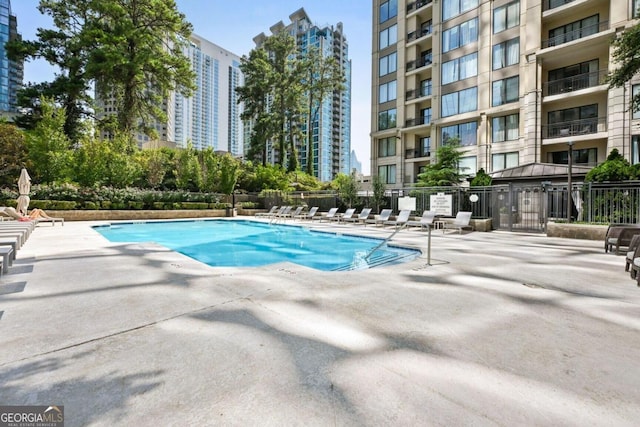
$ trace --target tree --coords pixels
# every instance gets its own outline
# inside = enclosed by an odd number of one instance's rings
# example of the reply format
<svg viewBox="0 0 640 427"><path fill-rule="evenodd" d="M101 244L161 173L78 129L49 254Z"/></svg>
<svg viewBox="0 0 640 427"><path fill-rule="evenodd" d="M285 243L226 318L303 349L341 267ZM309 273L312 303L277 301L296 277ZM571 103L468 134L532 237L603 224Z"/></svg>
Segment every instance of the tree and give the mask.
<svg viewBox="0 0 640 427"><path fill-rule="evenodd" d="M458 141L452 138L447 144L439 146L436 152L436 157L437 161L426 166L424 172L418 175L418 186L452 186L460 184L464 179L464 175L460 172L459 165L462 153L459 149Z"/></svg>
<svg viewBox="0 0 640 427"><path fill-rule="evenodd" d="M18 129L15 125L4 122L0 122L0 186L9 186L13 187L16 183L22 168L29 166L28 161L28 156L24 133Z"/></svg>
<svg viewBox="0 0 640 427"><path fill-rule="evenodd" d="M607 157L606 161L598 165L590 170L585 177L585 182L597 182L618 181L622 181L631 179L633 171L628 161L621 155L620 155L618 150L614 148Z"/></svg>
<svg viewBox="0 0 640 427"><path fill-rule="evenodd" d="M197 191L201 188L202 184L201 166L198 160L196 151L193 147L192 143L189 141L186 147L179 150L176 156L176 170L175 168L176 185L178 189L193 191Z"/></svg>
<svg viewBox="0 0 640 427"><path fill-rule="evenodd" d="M174 0L114 0L108 1L96 0L91 2L94 14L91 20L86 23L86 31L93 39L95 46L88 54L87 75L95 79L98 92L102 97L115 99L117 111L116 130L126 133L142 131L149 135L154 136L156 121L165 122L166 118L162 106L170 91L175 90L188 97L195 88L195 75L183 50L192 32L192 26L185 20L185 16L178 11Z"/></svg>
<svg viewBox="0 0 640 427"><path fill-rule="evenodd" d="M484 186L490 186L492 183L492 179L490 175L486 173L484 169L480 168L477 172L474 178L471 180L470 185L471 187Z"/></svg>
<svg viewBox="0 0 640 427"><path fill-rule="evenodd" d="M382 178L378 175L374 175L372 179L372 189L373 193L372 202L375 207L377 212L380 213L380 207L384 204L385 196L386 186Z"/></svg>
<svg viewBox="0 0 640 427"><path fill-rule="evenodd" d="M350 208L351 208L354 203L357 199L359 187L355 174L347 175L340 172L332 182L332 186L337 192L340 199Z"/></svg>
<svg viewBox="0 0 640 427"><path fill-rule="evenodd" d="M314 175L313 127L317 123L319 111L323 104L327 95L343 88L345 77L339 65L334 57L329 57L325 56L316 48L312 48L306 54L301 63L303 71L304 78L302 87L306 95L308 101L307 105L306 136L306 152L307 156L306 171L309 175Z"/></svg>
<svg viewBox="0 0 640 427"><path fill-rule="evenodd" d="M244 109L241 116L244 121L253 120L253 125L251 130L250 145L247 158L251 160L256 160L260 159L263 165L267 165L266 144L272 133L270 129L268 102L270 91L271 69L268 60L267 52L263 49L252 49L248 57L242 56L240 68L244 75L245 85L236 88L239 103L244 103Z"/></svg>
<svg viewBox="0 0 640 427"><path fill-rule="evenodd" d="M220 157L220 175L219 190L224 194L230 195L235 190L239 174L239 161L232 157L230 153L226 153Z"/></svg>
<svg viewBox="0 0 640 427"><path fill-rule="evenodd" d="M38 122L34 129L27 133L27 145L32 166L31 176L34 182L45 183L51 183L65 180L70 176L71 154L69 138L63 133L63 127L66 118L64 109L56 107L52 99L40 98L42 109L42 120Z"/></svg>
<svg viewBox="0 0 640 427"><path fill-rule="evenodd" d="M38 9L42 14L50 15L56 29L37 28L37 40L31 41L16 39L6 43L7 56L13 60L20 60L40 58L59 68L60 73L56 75L54 81L27 85L19 94L19 105L28 109L29 113L19 118L17 122L26 129L33 129L37 121L42 118L38 102L41 97L51 98L66 109L64 132L72 143L76 143L81 139L84 128L82 121L90 115L89 79L86 74L87 54L92 49L93 41L86 33L85 23L92 18L91 1L84 0L41 0Z"/></svg>
<svg viewBox="0 0 640 427"><path fill-rule="evenodd" d="M612 87L622 87L636 75L640 70L640 51L637 46L640 46L640 23L636 25L619 34L616 39L612 42L613 50L612 55L614 62L620 66L608 74L607 80ZM632 98L630 106L634 112L640 109L640 92Z"/></svg>

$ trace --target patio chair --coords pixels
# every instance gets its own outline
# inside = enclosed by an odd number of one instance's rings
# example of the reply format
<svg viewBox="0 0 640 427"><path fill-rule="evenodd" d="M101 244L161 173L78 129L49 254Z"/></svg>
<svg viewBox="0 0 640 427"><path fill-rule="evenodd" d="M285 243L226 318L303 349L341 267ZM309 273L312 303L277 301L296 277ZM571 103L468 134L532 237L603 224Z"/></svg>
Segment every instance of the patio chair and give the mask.
<svg viewBox="0 0 640 427"><path fill-rule="evenodd" d="M626 255L625 264L625 272L629 272L634 259L640 256L640 234L633 236L631 241Z"/></svg>
<svg viewBox="0 0 640 427"><path fill-rule="evenodd" d="M401 210L395 220L388 220L383 223L383 226L389 225L393 225L397 228L396 229L405 225L409 219L411 212L411 210Z"/></svg>
<svg viewBox="0 0 640 427"><path fill-rule="evenodd" d="M451 229L458 230L461 235L463 229L469 229L474 230L470 223L472 212L464 211L459 211L456 216L453 222L448 222L444 223L443 234L447 229Z"/></svg>
<svg viewBox="0 0 640 427"><path fill-rule="evenodd" d="M377 217L365 221L365 224L370 223L377 225L383 225L385 221L388 221L391 215L392 211L392 209L383 209Z"/></svg>
<svg viewBox="0 0 640 427"><path fill-rule="evenodd" d="M613 227L608 238L607 239L605 249L606 252L612 251L615 247L615 254L619 256L621 247L629 247L629 246L634 235L640 234L640 227L631 225L627 226L617 226Z"/></svg>
<svg viewBox="0 0 640 427"><path fill-rule="evenodd" d="M313 218L316 214L319 208L320 207L314 206L309 211L309 212L303 213L299 213L299 214L294 216L294 218L301 219L305 219L312 220Z"/></svg>
<svg viewBox="0 0 640 427"><path fill-rule="evenodd" d="M352 218L354 214L356 209L354 208L349 208L341 215L336 215L329 220L334 221L341 222L342 220Z"/></svg>
<svg viewBox="0 0 640 427"><path fill-rule="evenodd" d="M352 216L348 218L343 218L343 221L347 222L351 222L355 224L363 223L364 224L366 220L367 220L372 209L370 208L363 208L358 216L354 217L355 216Z"/></svg>
<svg viewBox="0 0 640 427"><path fill-rule="evenodd" d="M275 205L273 206L272 206L270 210L266 212L258 212L254 215L257 217L270 216L273 214L275 214L279 207Z"/></svg>
<svg viewBox="0 0 640 427"><path fill-rule="evenodd" d="M286 219L287 218L293 218L298 215L300 215L302 211L305 208L302 206L298 206L292 213L291 210L288 212L283 214L282 217Z"/></svg>
<svg viewBox="0 0 640 427"><path fill-rule="evenodd" d="M327 215L322 216L322 215L317 217L311 218L313 219L318 218L319 222L321 222L325 219L330 220L334 217L335 217L338 211L338 208L332 208L325 214Z"/></svg>
<svg viewBox="0 0 640 427"><path fill-rule="evenodd" d="M411 220L407 221L407 227L419 227L423 230L428 227L432 226L435 218L436 212L434 211L424 210L422 217L418 220Z"/></svg>
<svg viewBox="0 0 640 427"><path fill-rule="evenodd" d="M2 216L9 217L16 220L25 222L32 221L36 223L45 222L51 222L53 226L57 222L61 222L62 225L64 225L64 218L60 217L53 217L49 216L46 212L41 209L34 209L27 215L23 215L17 211L12 207L2 207L0 210Z"/></svg>

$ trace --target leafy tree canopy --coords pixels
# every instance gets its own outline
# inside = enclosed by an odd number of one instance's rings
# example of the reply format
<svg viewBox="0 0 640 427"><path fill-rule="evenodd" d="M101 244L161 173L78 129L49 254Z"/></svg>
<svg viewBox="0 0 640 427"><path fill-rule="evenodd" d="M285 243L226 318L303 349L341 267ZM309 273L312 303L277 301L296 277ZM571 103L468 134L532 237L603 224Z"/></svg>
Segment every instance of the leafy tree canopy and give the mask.
<svg viewBox="0 0 640 427"><path fill-rule="evenodd" d="M585 178L585 182L596 182L619 181L628 180L632 178L635 170L623 156L619 154L618 150L614 148L608 156L606 161L595 167L588 172Z"/></svg>
<svg viewBox="0 0 640 427"><path fill-rule="evenodd" d="M459 165L462 153L459 149L459 144L457 140L451 139L446 145L440 145L436 151L436 157L437 161L426 166L425 171L418 175L418 186L452 186L460 184L464 179L465 175L460 172Z"/></svg>

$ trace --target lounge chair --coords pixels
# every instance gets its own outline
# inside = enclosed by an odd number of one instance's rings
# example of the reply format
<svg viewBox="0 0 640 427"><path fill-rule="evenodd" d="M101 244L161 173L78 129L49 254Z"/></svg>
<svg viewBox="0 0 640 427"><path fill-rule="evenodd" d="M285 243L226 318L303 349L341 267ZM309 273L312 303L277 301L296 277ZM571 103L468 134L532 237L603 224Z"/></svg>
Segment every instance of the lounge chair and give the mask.
<svg viewBox="0 0 640 427"><path fill-rule="evenodd" d="M426 228L431 227L435 218L436 212L434 211L424 210L422 217L418 220L410 220L406 222L407 227L419 227L423 230Z"/></svg>
<svg viewBox="0 0 640 427"><path fill-rule="evenodd" d="M343 221L348 222L352 222L356 224L360 223L364 224L366 220L367 220L372 209L370 208L363 208L359 215L356 217L343 218Z"/></svg>
<svg viewBox="0 0 640 427"><path fill-rule="evenodd" d="M299 214L294 216L294 218L301 219L301 220L306 219L307 219L311 220L316 214L319 208L320 207L314 206L309 211L309 212L303 213L299 213Z"/></svg>
<svg viewBox="0 0 640 427"><path fill-rule="evenodd" d="M293 218L301 214L301 213L304 208L303 206L298 206L292 213L291 210L288 212L283 214L282 217L286 219L287 218Z"/></svg>
<svg viewBox="0 0 640 427"><path fill-rule="evenodd" d="M341 215L336 215L329 220L334 221L341 222L342 220L352 218L354 214L356 209L354 208L349 208Z"/></svg>
<svg viewBox="0 0 640 427"><path fill-rule="evenodd" d="M271 216L269 215L275 214L279 207L274 205L271 208L268 212L259 212L255 214L256 217Z"/></svg>
<svg viewBox="0 0 640 427"><path fill-rule="evenodd" d="M51 222L53 226L57 222L61 222L62 225L64 225L64 218L58 217L52 217L47 214L43 210L39 209L35 209L28 215L23 215L17 211L12 207L2 207L0 211L3 216L7 216L13 219L26 222L29 221L34 221L35 223L46 222Z"/></svg>
<svg viewBox="0 0 640 427"><path fill-rule="evenodd" d="M0 257L2 257L2 267L0 271L0 274L6 274L9 266L11 265L14 258L14 252L12 246L0 246Z"/></svg>
<svg viewBox="0 0 640 427"><path fill-rule="evenodd" d="M331 208L326 214L326 215L318 217L319 221L320 222L321 222L325 219L330 220L335 217L338 211L338 208Z"/></svg>
<svg viewBox="0 0 640 427"><path fill-rule="evenodd" d="M640 227L632 225L627 225L623 226L614 226L610 228L605 243L605 252L613 251L614 247L616 255L620 255L620 248L624 246L628 248L634 235L640 234Z"/></svg>
<svg viewBox="0 0 640 427"><path fill-rule="evenodd" d="M411 212L411 210L401 210L395 220L388 220L383 222L383 226L389 225L393 225L397 228L396 229L405 225L409 219Z"/></svg>
<svg viewBox="0 0 640 427"><path fill-rule="evenodd" d="M470 223L472 212L464 211L459 211L456 216L453 222L448 222L444 223L443 234L447 229L451 229L458 230L461 235L463 229L473 229Z"/></svg>
<svg viewBox="0 0 640 427"><path fill-rule="evenodd" d="M385 221L388 221L391 215L392 211L392 209L383 209L377 217L373 219L369 219L365 221L365 225L367 223L371 223L376 225L380 225L384 224Z"/></svg>

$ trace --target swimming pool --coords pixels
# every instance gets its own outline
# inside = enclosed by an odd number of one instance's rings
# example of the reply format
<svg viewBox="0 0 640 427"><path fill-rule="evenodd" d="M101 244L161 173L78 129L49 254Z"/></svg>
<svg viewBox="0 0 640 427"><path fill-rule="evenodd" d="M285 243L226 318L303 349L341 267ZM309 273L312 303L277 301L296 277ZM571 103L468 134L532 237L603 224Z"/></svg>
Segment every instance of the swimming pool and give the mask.
<svg viewBox="0 0 640 427"><path fill-rule="evenodd" d="M420 255L420 251L385 244L366 258L369 253L383 241L378 239L316 231L299 226L267 224L248 220L214 220L125 222L92 227L111 242L154 242L212 266L260 266L287 261L323 271L349 270L370 268L384 264L395 263L412 259Z"/></svg>

